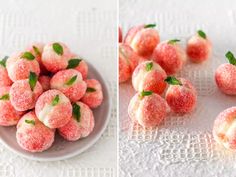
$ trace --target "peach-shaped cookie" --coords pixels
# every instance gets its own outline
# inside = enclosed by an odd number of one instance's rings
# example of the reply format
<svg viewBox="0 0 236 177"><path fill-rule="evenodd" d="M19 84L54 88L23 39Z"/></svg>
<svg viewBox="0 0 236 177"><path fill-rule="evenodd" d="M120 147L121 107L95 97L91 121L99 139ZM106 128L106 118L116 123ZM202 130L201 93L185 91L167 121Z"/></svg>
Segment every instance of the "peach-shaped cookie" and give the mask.
<svg viewBox="0 0 236 177"><path fill-rule="evenodd" d="M103 96L102 87L98 80L93 79L89 79L84 81L87 83L87 87L85 95L82 97L81 101L87 105L91 108L95 108L99 106L99 104L100 106L103 100Z"/></svg>
<svg viewBox="0 0 236 177"><path fill-rule="evenodd" d="M83 97L86 91L87 85L85 81L83 81L81 73L74 69L66 69L68 70L63 70L58 72L51 78L50 85L52 89L55 89L59 90L63 93L73 102L75 102Z"/></svg>
<svg viewBox="0 0 236 177"><path fill-rule="evenodd" d="M41 85L43 89L43 91L46 91L50 89L50 82L51 78L50 77L45 75L40 75L42 76L39 76L38 80Z"/></svg>
<svg viewBox="0 0 236 177"><path fill-rule="evenodd" d="M135 68L142 59L142 58L135 53L131 47L125 44L119 44L119 83L124 82L131 78L133 72Z"/></svg>
<svg viewBox="0 0 236 177"><path fill-rule="evenodd" d="M160 39L158 31L155 29L153 29L157 26L154 24L145 24L147 25L142 25L133 27L129 30L124 40L124 43L130 45L136 53L143 57L148 58L152 55L153 51L156 46L160 41Z"/></svg>
<svg viewBox="0 0 236 177"><path fill-rule="evenodd" d="M19 111L25 111L34 108L38 97L40 96L43 91L41 84L37 81L37 75L34 73L30 72L30 74L29 79L21 80L14 82L10 89L9 96L10 94L10 100L14 108Z"/></svg>
<svg viewBox="0 0 236 177"><path fill-rule="evenodd" d="M67 124L70 120L72 115L72 106L69 99L61 92L58 90L49 90L45 92L44 92L38 99L35 106L35 111L38 118L45 125L50 128L57 128L62 127Z"/></svg>
<svg viewBox="0 0 236 177"><path fill-rule="evenodd" d="M58 129L59 134L67 140L71 141L75 141L81 138L87 137L92 131L94 127L94 117L92 112L90 108L85 104L81 102L75 102L77 103L73 103L73 115L70 121L64 126Z"/></svg>
<svg viewBox="0 0 236 177"><path fill-rule="evenodd" d="M17 54L13 55L7 59L6 64L6 69L7 67L8 74L11 80L15 82L15 81L19 80L28 79L29 77L30 72L33 72L38 76L40 72L40 68L39 64L34 55L30 52L26 51L27 52L21 52Z"/></svg>
<svg viewBox="0 0 236 177"><path fill-rule="evenodd" d="M41 152L46 150L51 147L52 143L54 142L54 138L55 130L49 128L44 125L39 121L34 112L35 111L31 111L24 115L20 120L17 125L16 138L18 143L24 150L32 152Z"/></svg>
<svg viewBox="0 0 236 177"><path fill-rule="evenodd" d="M236 59L233 54L229 51L226 54L227 59L228 57L229 63L222 64L216 69L215 76L215 80L218 87L223 93L230 95L236 95Z"/></svg>
<svg viewBox="0 0 236 177"><path fill-rule="evenodd" d="M44 45L43 43L34 43L30 44L28 47L27 45L26 51L28 51L32 53L34 55L40 66L40 73L47 74L48 72L42 62L42 56Z"/></svg>
<svg viewBox="0 0 236 177"><path fill-rule="evenodd" d="M167 84L166 83L164 80L165 80L167 76L165 72L159 65L152 61L145 61L147 62L140 63L136 68L133 73L132 78L132 82L133 86L136 91L140 92L143 90L153 91L154 92L158 94L162 94L163 93L165 89Z"/></svg>
<svg viewBox="0 0 236 177"><path fill-rule="evenodd" d="M165 97L168 104L174 113L190 113L195 108L197 99L197 94L195 89L191 82L183 78L177 79L174 77L168 76L165 81L169 84L170 84L167 90L166 95Z"/></svg>
<svg viewBox="0 0 236 177"><path fill-rule="evenodd" d="M165 100L160 96L150 91L143 91L141 92L136 94L130 101L128 108L128 112L129 116L133 121L137 122L144 127L155 127L159 125L166 118L167 110L167 105Z"/></svg>
<svg viewBox="0 0 236 177"><path fill-rule="evenodd" d="M167 75L174 74L181 70L187 58L184 49L177 43L181 40L176 39L172 39L174 40L165 41L158 44L153 53L152 59L157 63L166 71Z"/></svg>
<svg viewBox="0 0 236 177"><path fill-rule="evenodd" d="M189 39L187 43L187 47L186 51L189 59L193 62L198 63L202 62L206 60L210 57L212 49L212 45L209 39L205 33L201 30L198 30L196 34Z"/></svg>
<svg viewBox="0 0 236 177"><path fill-rule="evenodd" d="M8 86L12 85L12 80L9 78L8 73L6 67L6 61L8 57L7 56L5 57L1 60L0 61L0 86Z"/></svg>
<svg viewBox="0 0 236 177"><path fill-rule="evenodd" d="M20 118L23 113L24 112L22 112L15 110L13 106L11 105L9 93L10 89L9 85L4 87L0 87L0 111L0 125L3 126L9 126L16 125Z"/></svg>
<svg viewBox="0 0 236 177"><path fill-rule="evenodd" d="M74 69L80 72L82 76L83 79L86 79L88 74L88 66L86 62L82 58L75 56L73 56L73 57L69 59L67 69Z"/></svg>
<svg viewBox="0 0 236 177"><path fill-rule="evenodd" d="M219 114L215 120L213 128L213 136L216 142L224 146L225 148L229 149L236 150L236 107L232 107L223 111Z"/></svg>
<svg viewBox="0 0 236 177"><path fill-rule="evenodd" d="M52 43L45 45L43 50L42 57L42 62L48 71L55 73L58 71L66 68L68 64L68 60L71 58L72 54L69 49L65 44L57 42L53 43Z"/></svg>

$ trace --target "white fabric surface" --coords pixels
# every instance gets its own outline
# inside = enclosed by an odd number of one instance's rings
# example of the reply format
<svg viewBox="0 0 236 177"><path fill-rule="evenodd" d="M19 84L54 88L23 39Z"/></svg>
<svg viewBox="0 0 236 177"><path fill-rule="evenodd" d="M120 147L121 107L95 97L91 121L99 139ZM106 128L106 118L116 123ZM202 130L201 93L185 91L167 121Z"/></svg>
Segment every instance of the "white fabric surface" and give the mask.
<svg viewBox="0 0 236 177"><path fill-rule="evenodd" d="M103 76L108 83L113 97L112 114L109 125L100 140L92 147L82 154L70 159L56 162L42 162L32 161L21 157L15 154L0 144L0 177L93 177L112 177L116 176L116 153L117 149L116 132L116 52L116 10L116 0L88 0L84 1L80 0L36 0L32 1L28 0L10 0L8 1L0 0L0 56L9 55L24 48L29 44L34 41L50 42L51 41L62 41L68 45L73 51L89 61Z"/></svg>
<svg viewBox="0 0 236 177"><path fill-rule="evenodd" d="M119 106L120 122L119 151L120 177L194 177L236 177L236 158L235 153L225 150L218 146L213 139L211 131L215 117L224 109L235 105L236 98L224 95L217 88L214 81L214 73L215 69L220 63L227 62L224 56L228 49L236 54L236 1L228 0L224 1L200 0L190 0L186 1L182 0L175 1L171 0L120 0L120 25L123 29L124 33L132 26L145 23L156 23L162 40L177 38L181 38L184 44L187 38L199 29L203 29L211 39L213 44L213 55L209 61L199 65L188 63L183 70L177 75L190 79L198 91L198 105L196 110L190 115L185 115L183 118L176 115L170 115L158 129L144 129L139 126L133 124L129 119L127 113L127 107L130 99L135 93L130 82L120 85L119 90L120 97Z"/></svg>

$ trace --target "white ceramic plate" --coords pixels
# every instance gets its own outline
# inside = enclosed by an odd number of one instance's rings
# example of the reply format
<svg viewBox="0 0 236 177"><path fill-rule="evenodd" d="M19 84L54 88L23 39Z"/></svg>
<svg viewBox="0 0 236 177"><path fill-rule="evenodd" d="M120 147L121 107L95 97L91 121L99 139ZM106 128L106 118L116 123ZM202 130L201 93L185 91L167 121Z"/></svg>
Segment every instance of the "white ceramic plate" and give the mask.
<svg viewBox="0 0 236 177"><path fill-rule="evenodd" d="M91 64L88 63L89 67L89 71L88 78L93 78L98 80L101 84L103 89L104 99L102 105L95 109L93 109L95 120L95 126L93 132L87 137L83 139L79 140L75 142L70 142L65 140L56 133L55 140L51 148L43 152L38 153L34 153L28 152L22 149L18 144L16 140L16 130L15 126L13 127L4 127L0 126L0 138L4 145L16 153L22 156L32 160L45 161L50 161L63 160L74 156L79 154L83 152L93 145L101 136L105 130L109 121L111 110L111 101L107 84L102 77Z"/></svg>

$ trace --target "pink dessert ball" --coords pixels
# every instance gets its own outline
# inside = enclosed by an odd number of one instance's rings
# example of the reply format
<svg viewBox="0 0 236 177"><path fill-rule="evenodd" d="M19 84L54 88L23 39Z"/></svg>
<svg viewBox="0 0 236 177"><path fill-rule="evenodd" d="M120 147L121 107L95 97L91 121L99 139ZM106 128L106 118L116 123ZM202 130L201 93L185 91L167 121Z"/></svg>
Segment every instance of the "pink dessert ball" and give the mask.
<svg viewBox="0 0 236 177"><path fill-rule="evenodd" d="M133 121L138 122L141 126L146 127L155 127L159 125L166 118L167 110L167 105L164 99L160 96L150 91L143 91L141 92L136 94L130 101L128 108L128 112L129 116Z"/></svg>
<svg viewBox="0 0 236 177"><path fill-rule="evenodd" d="M118 28L119 32L119 40L118 40L120 44L122 41L123 37L122 36L122 32L121 27Z"/></svg>
<svg viewBox="0 0 236 177"><path fill-rule="evenodd" d="M86 62L82 58L75 55L73 55L72 58L69 59L67 69L74 69L80 72L81 74L83 79L86 79L88 74L88 66Z"/></svg>
<svg viewBox="0 0 236 177"><path fill-rule="evenodd" d="M34 55L40 66L40 73L47 74L48 72L44 65L43 66L42 60L42 56L44 45L43 43L34 43L30 44L28 47L27 45L26 51L28 51L32 53Z"/></svg>
<svg viewBox="0 0 236 177"><path fill-rule="evenodd" d="M86 91L87 85L85 81L83 81L82 76L77 70L73 69L66 69L68 70L63 70L56 73L52 78L50 82L50 85L52 89L56 89L61 91L63 93L73 102L75 102L83 97Z"/></svg>
<svg viewBox="0 0 236 177"><path fill-rule="evenodd" d="M171 40L169 41L165 41L158 44L153 53L153 60L157 63L166 71L167 75L175 74L176 73L181 70L187 58L185 52L177 42L180 40Z"/></svg>
<svg viewBox="0 0 236 177"><path fill-rule="evenodd" d="M58 90L49 90L45 92L38 98L38 99L35 106L35 110L36 114L40 121L44 123L47 127L52 128L57 128L62 127L67 124L70 120L72 115L72 106L69 99L61 92Z"/></svg>
<svg viewBox="0 0 236 177"><path fill-rule="evenodd" d="M50 77L45 75L41 75L41 77L40 75L38 80L41 85L43 89L43 91L46 91L50 89L50 82L51 78Z"/></svg>
<svg viewBox="0 0 236 177"><path fill-rule="evenodd" d="M12 82L8 75L8 73L6 67L6 61L8 57L3 58L0 62L0 86L8 86L12 85Z"/></svg>
<svg viewBox="0 0 236 177"><path fill-rule="evenodd" d="M10 94L10 100L14 108L18 111L24 111L35 108L34 107L38 97L42 94L43 90L41 84L37 81L33 90L31 87L29 81L29 79L24 79L26 80L19 80L13 83L13 84L10 89L9 96Z"/></svg>
<svg viewBox="0 0 236 177"><path fill-rule="evenodd" d="M218 115L214 123L213 130L213 136L216 142L228 149L235 150L236 150L236 111L236 107L232 107L225 110Z"/></svg>
<svg viewBox="0 0 236 177"><path fill-rule="evenodd" d="M69 141L75 141L81 138L87 137L92 131L94 127L94 117L92 112L90 108L86 105L81 102L77 102L73 104L73 115L69 122L64 126L58 129L60 135Z"/></svg>
<svg viewBox="0 0 236 177"><path fill-rule="evenodd" d="M191 82L183 78L177 79L173 77L169 77L165 80L170 84L167 90L165 98L172 111L176 113L190 113L195 108L197 100L197 93L194 87L191 83Z"/></svg>
<svg viewBox="0 0 236 177"><path fill-rule="evenodd" d="M196 34L189 39L187 43L187 54L189 58L192 62L199 63L204 61L208 59L210 55L212 50L212 46L210 41L209 39L203 31L199 30Z"/></svg>
<svg viewBox="0 0 236 177"><path fill-rule="evenodd" d="M87 89L85 94L82 98L81 101L87 105L91 108L95 108L101 105L101 104L103 100L103 96L102 87L98 80L93 79L89 79L85 81L87 84Z"/></svg>
<svg viewBox="0 0 236 177"><path fill-rule="evenodd" d="M135 90L139 92L146 90L154 92L158 94L162 94L163 93L165 89L167 84L166 83L164 80L165 80L167 76L165 72L159 65L152 61L145 61L147 62L140 63L136 68L133 73L132 78L132 83Z"/></svg>
<svg viewBox="0 0 236 177"><path fill-rule="evenodd" d="M215 76L215 80L218 87L223 93L230 95L236 95L236 60L233 54L230 51L226 53L226 57L228 58L229 62L229 63L222 64L216 69Z"/></svg>
<svg viewBox="0 0 236 177"><path fill-rule="evenodd" d="M160 39L158 31L153 28L157 25L153 24L146 24L148 25L143 25L132 27L128 32L124 40L124 43L131 46L136 53L141 56L145 58L149 58L152 54L154 49L156 46L160 41Z"/></svg>
<svg viewBox="0 0 236 177"><path fill-rule="evenodd" d="M119 82L121 83L126 81L131 78L133 72L136 67L140 61L141 59L141 57L140 57L135 53L131 47L125 44L119 44Z"/></svg>
<svg viewBox="0 0 236 177"><path fill-rule="evenodd" d="M9 95L10 87L8 86L4 86L6 87L0 87L0 121L0 125L3 126L9 126L16 125L17 123L20 119L23 112L22 112L15 110L10 101L10 97Z"/></svg>
<svg viewBox="0 0 236 177"><path fill-rule="evenodd" d="M34 112L35 111L31 111L24 115L20 120L17 125L16 138L18 143L24 150L32 152L41 152L46 150L49 149L54 141L54 138L55 130L49 128L44 125L39 121Z"/></svg>
<svg viewBox="0 0 236 177"><path fill-rule="evenodd" d="M55 73L58 71L66 68L68 64L68 60L70 59L72 54L71 53L69 49L65 44L56 42L54 43L52 43L45 45L43 50L42 57L42 62L48 71Z"/></svg>
<svg viewBox="0 0 236 177"><path fill-rule="evenodd" d="M40 67L38 62L33 54L27 51L25 52L21 52L12 56L8 58L6 62L6 66L10 79L14 82L18 80L28 79L30 72L33 72L37 74L35 75L39 75L40 71Z"/></svg>

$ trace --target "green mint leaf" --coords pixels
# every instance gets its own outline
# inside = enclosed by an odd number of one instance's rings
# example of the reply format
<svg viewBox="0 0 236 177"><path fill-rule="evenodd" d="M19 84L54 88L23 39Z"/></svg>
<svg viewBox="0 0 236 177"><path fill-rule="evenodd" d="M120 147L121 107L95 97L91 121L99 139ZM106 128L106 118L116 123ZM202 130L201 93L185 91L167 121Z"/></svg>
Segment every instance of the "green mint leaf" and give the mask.
<svg viewBox="0 0 236 177"><path fill-rule="evenodd" d="M38 54L38 56L42 54L40 52L39 49L35 46L33 46L33 49L37 56Z"/></svg>
<svg viewBox="0 0 236 177"><path fill-rule="evenodd" d="M1 66L6 67L6 62L8 58L8 56L6 56L1 60L0 61L0 65L3 65Z"/></svg>
<svg viewBox="0 0 236 177"><path fill-rule="evenodd" d="M38 79L37 75L33 72L30 72L29 79L29 84L31 88L32 92L33 91L36 85Z"/></svg>
<svg viewBox="0 0 236 177"><path fill-rule="evenodd" d="M35 125L35 121L33 120L29 120L27 119L26 118L25 123Z"/></svg>
<svg viewBox="0 0 236 177"><path fill-rule="evenodd" d="M152 28L156 27L156 24L147 24L143 27L146 28Z"/></svg>
<svg viewBox="0 0 236 177"><path fill-rule="evenodd" d="M63 47L58 43L53 43L53 50L59 55L63 55Z"/></svg>
<svg viewBox="0 0 236 177"><path fill-rule="evenodd" d="M198 30L197 32L199 36L205 39L207 38L206 34L204 34L206 33L201 30Z"/></svg>
<svg viewBox="0 0 236 177"><path fill-rule="evenodd" d="M177 79L173 76L169 76L165 79L165 83L166 82L171 85L182 85L182 83Z"/></svg>
<svg viewBox="0 0 236 177"><path fill-rule="evenodd" d="M151 70L153 66L153 62L149 62L151 63L147 63L146 66L146 71L150 71Z"/></svg>
<svg viewBox="0 0 236 177"><path fill-rule="evenodd" d="M82 60L83 59L75 58L74 59L70 59L68 63L67 69L74 68L76 68Z"/></svg>
<svg viewBox="0 0 236 177"><path fill-rule="evenodd" d="M169 40L168 43L169 44L174 44L178 42L180 42L180 40L178 39L171 39L173 40Z"/></svg>
<svg viewBox="0 0 236 177"><path fill-rule="evenodd" d="M30 52L24 52L22 56L20 57L28 60L34 60L35 58L35 56Z"/></svg>
<svg viewBox="0 0 236 177"><path fill-rule="evenodd" d="M0 97L0 100L9 100L10 97L8 93L3 95Z"/></svg>
<svg viewBox="0 0 236 177"><path fill-rule="evenodd" d="M228 60L230 64L235 65L236 65L236 59L231 51L228 51L225 55Z"/></svg>
<svg viewBox="0 0 236 177"><path fill-rule="evenodd" d="M59 98L60 100L59 95L56 95L54 99L52 101L52 106L56 106L59 102Z"/></svg>
<svg viewBox="0 0 236 177"><path fill-rule="evenodd" d="M66 82L66 85L70 86L71 85L76 81L77 77L77 75L74 76L69 80Z"/></svg>
<svg viewBox="0 0 236 177"><path fill-rule="evenodd" d="M80 106L75 103L72 105L73 109L73 117L79 122L80 122L81 114L80 110Z"/></svg>
<svg viewBox="0 0 236 177"><path fill-rule="evenodd" d="M146 96L152 95L153 92L151 91L145 91L143 90L140 94L139 96L141 99Z"/></svg>
<svg viewBox="0 0 236 177"><path fill-rule="evenodd" d="M95 92L97 90L95 88L87 87L86 92Z"/></svg>

